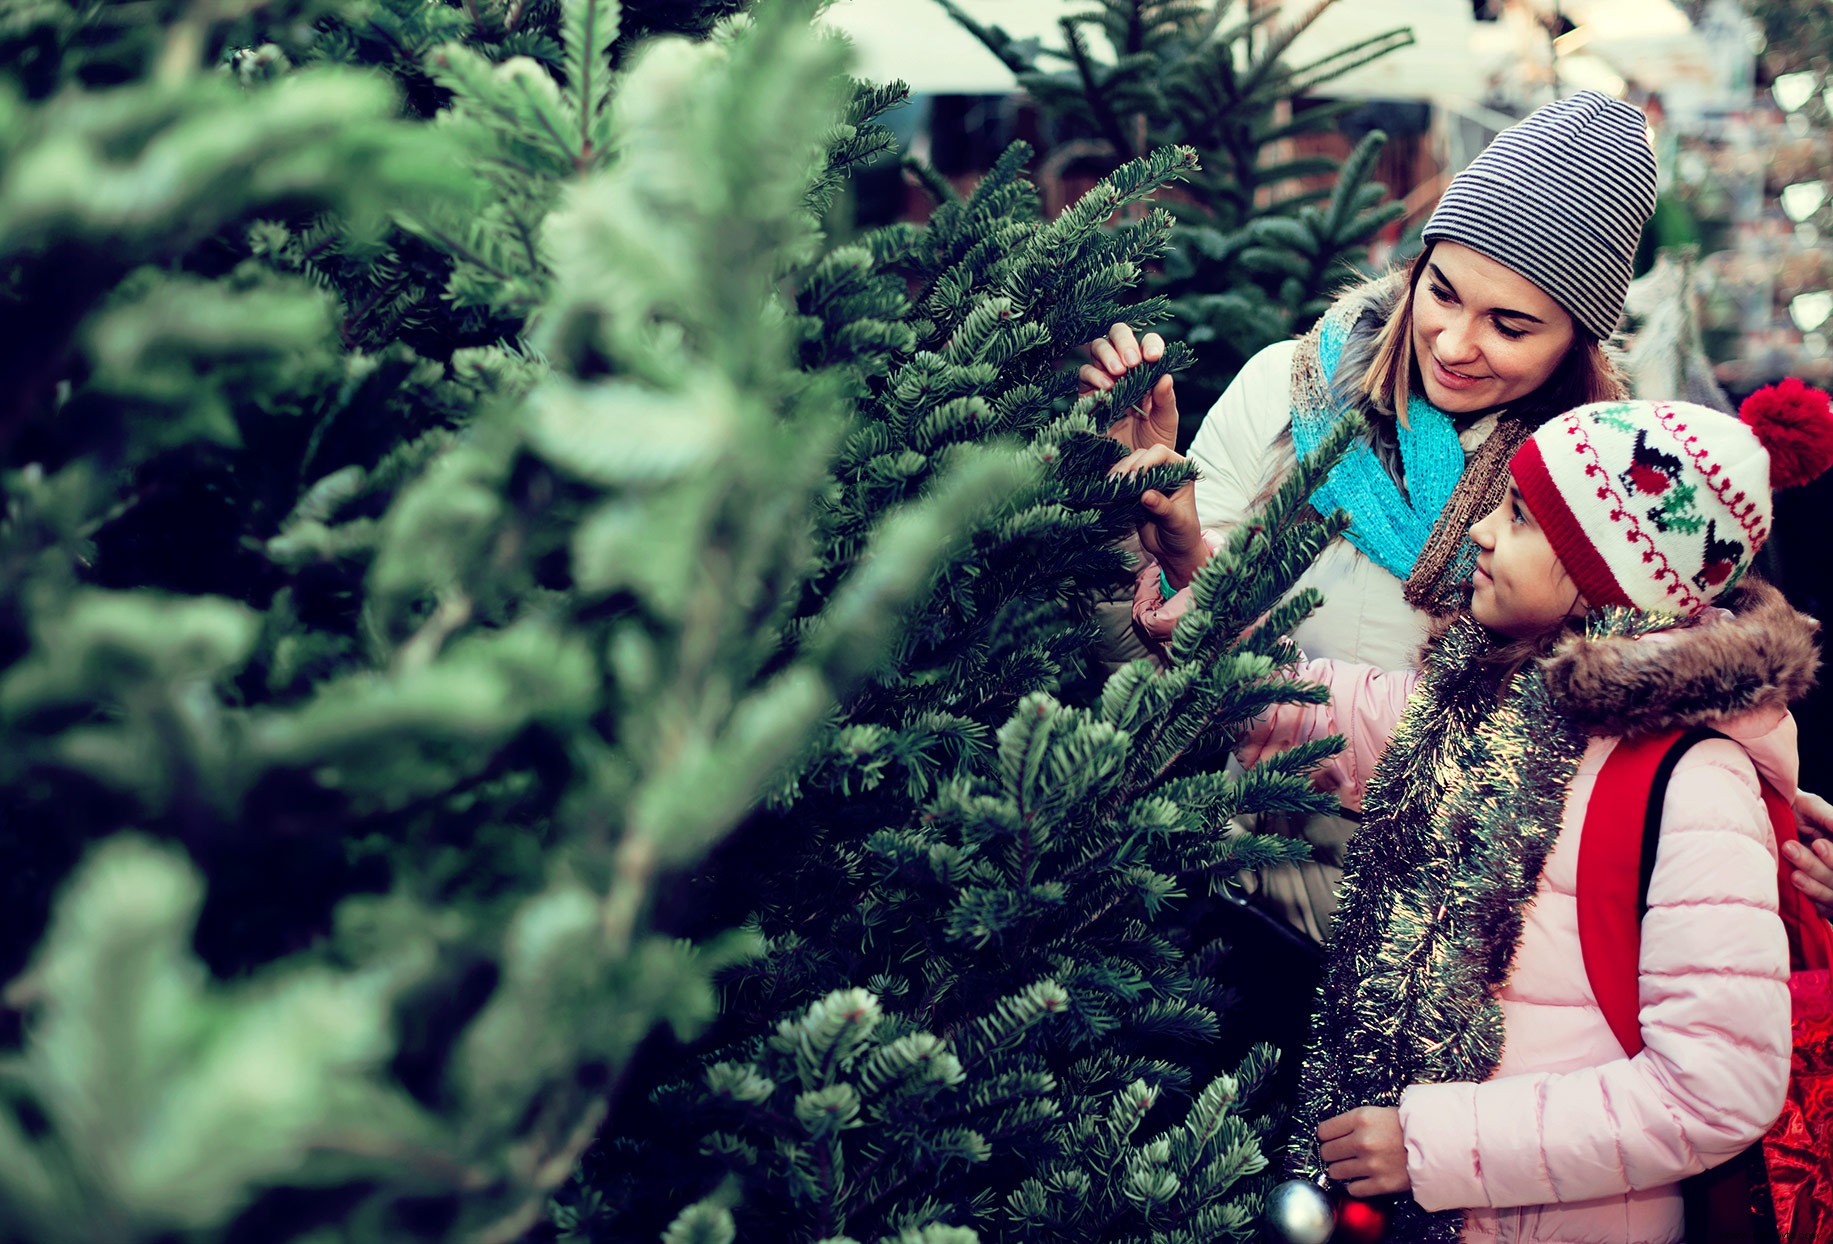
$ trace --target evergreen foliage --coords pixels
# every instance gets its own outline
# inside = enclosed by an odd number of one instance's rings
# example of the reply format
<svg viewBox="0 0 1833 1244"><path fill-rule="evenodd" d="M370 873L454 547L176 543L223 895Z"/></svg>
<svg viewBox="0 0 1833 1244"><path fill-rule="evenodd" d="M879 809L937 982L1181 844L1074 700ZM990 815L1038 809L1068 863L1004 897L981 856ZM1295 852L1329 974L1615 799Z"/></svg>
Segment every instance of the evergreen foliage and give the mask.
<svg viewBox="0 0 1833 1244"><path fill-rule="evenodd" d="M561 1235L689 1240L867 1238L946 1244L991 1237L1214 1239L1251 1219L1273 1114L1248 1108L1269 1063L1227 1016L1206 945L1171 919L1186 893L1297 847L1220 831L1236 810L1315 807L1303 755L1234 780L1218 771L1230 735L1271 702L1315 695L1282 679L1278 635L1311 601L1269 607L1334 527L1298 521L1294 490L1208 570L1167 672L1136 664L1101 686L1090 671L1088 604L1122 577L1132 498L1181 474L1113 482L1101 426L1185 351L1107 397L1075 400L1064 355L1115 320L1158 321L1166 306L1131 292L1173 237L1162 188L1201 171L1188 147L1142 148L1072 208L1047 220L1018 147L966 198L944 191L933 220L830 246L818 226L848 171L890 145L873 118L902 93L845 79L842 49L808 32L806 7L607 0L70 6L0 0L0 285L13 383L0 408L0 804L9 1086L0 1103L0 1236L11 1239L516 1239L547 1214ZM547 1200L600 1132L581 1181ZM691 886L672 879L713 848Z"/></svg>
<svg viewBox="0 0 1833 1244"><path fill-rule="evenodd" d="M779 282L817 247L809 201L846 89L838 58L793 5L707 41L634 44L606 87L614 0L584 0L559 15L560 76L532 93L608 159L556 161L497 89L535 81L513 57L481 79L457 44L428 54L456 101L428 125L373 70L261 52L258 21L395 42L414 6L349 11L13 8L3 24L23 67L0 82L0 277L13 379L0 420L0 737L9 1071L0 1117L0 1236L9 1239L513 1239L529 1228L603 1120L630 1052L658 1021L688 1034L712 1012L708 973L751 945L745 934L690 946L649 928L656 879L719 839L883 656L959 533L1031 479L1013 456L963 450L859 536L860 555L800 617L818 641L786 650L779 631L802 597L816 534L809 519L850 410L839 388L804 376ZM535 234L517 278L473 295L506 337L468 346L475 242L524 226ZM370 285L397 265L414 271L414 315L363 319ZM463 218L473 226L447 262L405 243ZM531 190L517 199L495 182L512 165ZM463 31L436 6L414 29Z"/></svg>
<svg viewBox="0 0 1833 1244"><path fill-rule="evenodd" d="M1140 661L1117 672L1087 709L1038 692L1024 698L981 756L906 820L864 834L836 829L779 884L751 875L765 953L725 971L723 1031L745 1031L806 990L850 978L868 987L839 987L776 1024L774 1038L742 1040L709 1061L701 1092L676 1084L659 1097L669 1117L711 1097L704 1151L743 1176L745 1221L771 1239L884 1238L934 1220L973 1224L993 1239L1198 1241L1253 1235L1263 1171L1283 1112L1255 1092L1271 1071L1272 1053L1235 1017L1209 969L1218 947L1190 943L1172 916L1191 885L1219 885L1240 868L1295 858L1304 847L1286 839L1230 834L1228 821L1244 810L1310 812L1333 806L1310 787L1310 770L1335 744L1294 750L1235 778L1219 772L1229 741L1270 705L1319 696L1278 676L1284 632L1317 602L1310 592L1267 608L1339 527L1298 518L1310 485L1351 439L1346 428L1198 578L1199 609L1181 629L1170 670ZM1223 1049L1246 1050L1240 1067L1218 1074L1214 1062Z"/></svg>
<svg viewBox="0 0 1833 1244"><path fill-rule="evenodd" d="M1335 0L1323 0L1288 25L1279 25L1276 6L1243 12L1228 0L1086 0L1061 20L1062 46L1046 47L975 19L951 0L936 0L1008 67L1065 138L1059 161L1073 156L1098 164L1126 161L1167 143L1196 151L1201 169L1190 177L1188 194L1159 198L1177 221L1165 257L1153 274L1153 290L1168 299L1168 314L1150 326L1195 348L1200 360L1182 384L1183 440L1252 353L1307 329L1345 279L1356 275L1375 232L1398 217L1402 209L1367 179L1386 136L1375 130L1359 141L1346 161L1292 153L1293 142L1328 133L1354 101L1299 101L1320 86L1413 41L1410 29L1393 29L1296 66L1286 59L1293 43Z"/></svg>
<svg viewBox="0 0 1833 1244"><path fill-rule="evenodd" d="M817 261L800 292L805 360L858 396L857 417L838 447L806 606L822 599L828 575L857 558L857 532L969 444L1005 445L1037 470L943 571L931 606L912 619L896 662L852 697L768 809L751 820L677 906L678 928L699 933L747 913L763 952L722 972L722 1017L688 1065L656 1055L650 1113L606 1140L556 1213L569 1238L636 1239L662 1227L693 1180L714 1193L691 1214L732 1211L739 1234L787 1240L887 1239L945 1224L1008 1238L1203 1240L1250 1233L1276 1109L1262 1099L1249 1123L1238 1085L1260 1085L1271 1063L1246 1022L1229 1027L1209 945L1179 924L1180 900L1257 864L1295 857L1302 844L1227 832L1237 812L1323 808L1307 777L1327 745L1233 779L1220 772L1231 740L1271 703L1316 697L1281 677L1282 634L1316 603L1308 593L1272 607L1339 525L1301 520L1304 499L1354 430L1347 428L1200 580L1199 613L1179 635L1176 665L1162 672L1141 661L1100 685L1088 674L1088 608L1125 570L1113 543L1130 527L1130 496L1180 480L1172 469L1121 485L1104 474L1119 449L1096 435L1107 415L1189 356L1177 350L1112 395L1076 400L1063 357L1118 317L1148 322L1163 304L1119 301L1163 246L1170 220L1162 211L1112 226L1112 217L1188 167L1189 152L1166 148L1125 166L1053 221L1043 220L1015 147L965 199L946 194L928 225L882 229ZM804 646L823 640L800 616L790 626ZM1178 1102L1196 1097L1195 1111L1177 1131Z"/></svg>

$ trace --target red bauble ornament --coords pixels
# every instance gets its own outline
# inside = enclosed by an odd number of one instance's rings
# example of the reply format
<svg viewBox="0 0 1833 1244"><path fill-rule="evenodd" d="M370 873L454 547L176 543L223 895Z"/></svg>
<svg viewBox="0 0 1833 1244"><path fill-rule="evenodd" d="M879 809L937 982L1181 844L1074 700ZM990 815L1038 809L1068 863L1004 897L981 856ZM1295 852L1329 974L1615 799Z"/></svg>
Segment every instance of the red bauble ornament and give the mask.
<svg viewBox="0 0 1833 1244"><path fill-rule="evenodd" d="M1337 1206L1337 1226L1331 1238L1333 1244L1379 1244L1386 1232L1388 1214L1372 1202L1345 1196Z"/></svg>
<svg viewBox="0 0 1833 1244"><path fill-rule="evenodd" d="M1757 390L1740 406L1739 418L1751 428L1771 456L1771 487L1791 487L1811 481L1833 465L1833 415L1828 394L1805 384L1800 378L1791 377Z"/></svg>

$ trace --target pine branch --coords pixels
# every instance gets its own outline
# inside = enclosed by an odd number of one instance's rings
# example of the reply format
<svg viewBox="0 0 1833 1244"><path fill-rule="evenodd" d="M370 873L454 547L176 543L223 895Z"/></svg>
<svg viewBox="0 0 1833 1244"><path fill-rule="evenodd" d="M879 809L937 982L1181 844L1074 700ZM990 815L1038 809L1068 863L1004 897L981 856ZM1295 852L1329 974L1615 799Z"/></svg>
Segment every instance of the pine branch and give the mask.
<svg viewBox="0 0 1833 1244"><path fill-rule="evenodd" d="M1071 61L1080 79L1083 91L1098 127L1117 156L1123 160L1134 159L1137 154L1112 110L1103 84L1099 82L1075 18L1062 18L1059 23Z"/></svg>

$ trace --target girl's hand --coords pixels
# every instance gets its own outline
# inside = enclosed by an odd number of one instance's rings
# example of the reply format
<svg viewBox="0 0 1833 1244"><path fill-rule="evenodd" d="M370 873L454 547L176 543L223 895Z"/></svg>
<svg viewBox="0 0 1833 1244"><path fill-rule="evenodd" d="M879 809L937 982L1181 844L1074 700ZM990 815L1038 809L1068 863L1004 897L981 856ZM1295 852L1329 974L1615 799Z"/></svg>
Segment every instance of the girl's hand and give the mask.
<svg viewBox="0 0 1833 1244"><path fill-rule="evenodd" d="M1194 485L1188 483L1169 496L1156 489L1147 490L1140 498L1139 537L1144 550L1158 560L1173 588L1182 589L1209 558L1209 549L1203 539L1194 501ZM1134 451L1110 468L1109 476L1129 474L1148 467L1181 463L1186 460L1166 445L1156 445Z"/></svg>
<svg viewBox="0 0 1833 1244"><path fill-rule="evenodd" d="M1108 391L1130 368L1161 359L1166 345L1158 333L1147 333L1143 339L1137 339L1129 324L1115 323L1106 337L1081 347L1092 361L1078 368L1078 395ZM1132 452L1156 446L1175 448L1178 426L1178 413L1172 377L1163 376L1140 402L1123 414L1107 433Z"/></svg>
<svg viewBox="0 0 1833 1244"><path fill-rule="evenodd" d="M1784 851L1795 870L1790 878L1794 886L1809 898L1823 918L1833 922L1833 839L1821 837L1813 840L1786 844Z"/></svg>
<svg viewBox="0 0 1833 1244"><path fill-rule="evenodd" d="M1323 1121L1317 1128L1321 1156L1330 1177L1351 1196L1362 1198L1408 1191L1412 1185L1407 1171L1404 1138L1397 1108L1363 1106Z"/></svg>

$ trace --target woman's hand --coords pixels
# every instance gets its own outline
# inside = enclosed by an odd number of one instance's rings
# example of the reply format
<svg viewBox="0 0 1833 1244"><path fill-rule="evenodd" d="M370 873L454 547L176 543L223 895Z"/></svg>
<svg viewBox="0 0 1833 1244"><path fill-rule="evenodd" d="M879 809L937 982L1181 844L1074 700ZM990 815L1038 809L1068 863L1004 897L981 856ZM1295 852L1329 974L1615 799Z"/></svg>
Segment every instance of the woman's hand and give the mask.
<svg viewBox="0 0 1833 1244"><path fill-rule="evenodd" d="M1129 325L1116 322L1105 337L1081 347L1092 361L1078 368L1078 394L1107 391L1132 368L1162 358L1166 344L1158 333L1148 333L1139 340ZM1175 448L1178 428L1178 413L1172 377L1163 376L1140 402L1123 413L1106 433L1132 452L1156 446Z"/></svg>
<svg viewBox="0 0 1833 1244"><path fill-rule="evenodd" d="M1173 589L1182 589L1209 558L1209 549L1203 539L1195 505L1193 483L1187 483L1169 495L1153 488L1144 492L1139 501L1141 511L1138 527L1142 547L1159 562ZM1110 475L1127 475L1148 467L1182 463L1186 460L1169 447L1161 444L1135 450L1110 468Z"/></svg>
<svg viewBox="0 0 1833 1244"><path fill-rule="evenodd" d="M1785 852L1789 863L1795 867L1790 880L1813 904L1823 918L1833 922L1833 839L1819 838L1810 843L1806 841L1785 844Z"/></svg>
<svg viewBox="0 0 1833 1244"><path fill-rule="evenodd" d="M1362 1198L1408 1191L1411 1186L1406 1164L1404 1137L1397 1108L1363 1106L1321 1122L1317 1129L1321 1157L1331 1178L1351 1196Z"/></svg>
<svg viewBox="0 0 1833 1244"><path fill-rule="evenodd" d="M1798 790L1793 807L1802 840L1833 837L1833 805L1820 796L1803 790Z"/></svg>
<svg viewBox="0 0 1833 1244"><path fill-rule="evenodd" d="M1791 877L1792 883L1808 897L1823 918L1833 922L1833 804L1815 794L1800 790L1794 804L1800 842L1789 846L1786 853L1795 870Z"/></svg>

